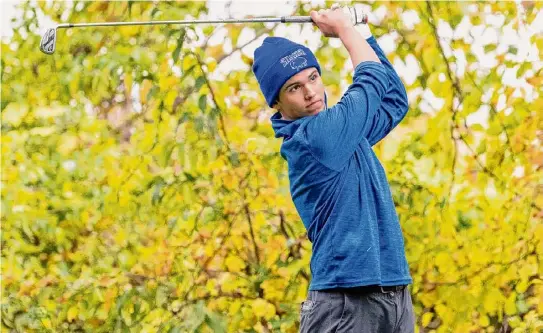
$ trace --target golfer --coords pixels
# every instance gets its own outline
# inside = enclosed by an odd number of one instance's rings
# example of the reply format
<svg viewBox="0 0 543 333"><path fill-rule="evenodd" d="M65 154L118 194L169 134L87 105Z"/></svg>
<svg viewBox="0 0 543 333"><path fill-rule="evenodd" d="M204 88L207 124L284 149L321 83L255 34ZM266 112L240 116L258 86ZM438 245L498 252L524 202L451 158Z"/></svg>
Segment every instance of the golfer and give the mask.
<svg viewBox="0 0 543 333"><path fill-rule="evenodd" d="M314 23L326 37L340 38L354 64L353 82L336 105L329 108L321 76L321 69L313 53L307 47L279 37L267 37L255 51L253 70L268 105L278 111L270 118L276 137L282 138L281 155L288 163L291 195L312 244L311 277L307 299L301 303L300 331L313 333L328 332L379 333L394 332L414 332L414 317L411 298L407 285L412 283L404 249L404 240L384 169L371 148L387 135L404 117L409 109L405 88L373 36L366 40L352 24L349 16L341 10L331 9L310 12Z"/></svg>

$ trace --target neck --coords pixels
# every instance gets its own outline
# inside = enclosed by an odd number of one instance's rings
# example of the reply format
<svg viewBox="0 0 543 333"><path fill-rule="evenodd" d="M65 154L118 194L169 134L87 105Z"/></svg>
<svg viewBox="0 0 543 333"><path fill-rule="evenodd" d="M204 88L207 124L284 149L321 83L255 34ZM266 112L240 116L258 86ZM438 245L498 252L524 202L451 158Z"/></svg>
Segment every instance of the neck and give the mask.
<svg viewBox="0 0 543 333"><path fill-rule="evenodd" d="M280 111L279 111L281 115L281 118L285 120L291 121L296 120L291 118L290 118L284 114Z"/></svg>

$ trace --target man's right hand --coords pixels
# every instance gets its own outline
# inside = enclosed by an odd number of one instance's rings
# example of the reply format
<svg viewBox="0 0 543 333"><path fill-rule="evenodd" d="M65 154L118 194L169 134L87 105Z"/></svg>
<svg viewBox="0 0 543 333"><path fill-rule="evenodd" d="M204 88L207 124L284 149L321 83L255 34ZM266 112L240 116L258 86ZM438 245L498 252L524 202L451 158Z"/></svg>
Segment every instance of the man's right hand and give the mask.
<svg viewBox="0 0 543 333"><path fill-rule="evenodd" d="M318 11L311 11L310 15L314 23L319 29L326 37L333 37L338 38L345 31L350 29L354 29L351 19L350 15L345 12L340 8L334 9L322 9Z"/></svg>

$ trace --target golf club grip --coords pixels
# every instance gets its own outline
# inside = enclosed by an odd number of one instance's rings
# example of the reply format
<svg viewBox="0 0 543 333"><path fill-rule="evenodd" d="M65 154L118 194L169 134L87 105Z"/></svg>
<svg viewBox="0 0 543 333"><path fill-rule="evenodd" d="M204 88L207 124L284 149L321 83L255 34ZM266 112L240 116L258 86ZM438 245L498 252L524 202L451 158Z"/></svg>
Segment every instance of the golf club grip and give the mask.
<svg viewBox="0 0 543 333"><path fill-rule="evenodd" d="M313 22L310 16L289 16L287 17L281 17L281 22L284 23L308 23Z"/></svg>

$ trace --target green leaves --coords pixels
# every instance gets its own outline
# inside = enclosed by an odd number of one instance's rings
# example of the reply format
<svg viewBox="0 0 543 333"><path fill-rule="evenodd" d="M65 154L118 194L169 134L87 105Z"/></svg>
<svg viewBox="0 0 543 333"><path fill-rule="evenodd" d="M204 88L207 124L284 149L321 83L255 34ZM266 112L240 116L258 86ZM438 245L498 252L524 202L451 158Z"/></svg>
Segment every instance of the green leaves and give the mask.
<svg viewBox="0 0 543 333"><path fill-rule="evenodd" d="M206 111L207 103L207 96L205 95L201 95L198 101L198 105L201 111L204 112Z"/></svg>
<svg viewBox="0 0 543 333"><path fill-rule="evenodd" d="M205 78L203 76L199 76L196 80L195 87L195 91L197 91L199 92L201 88L206 82Z"/></svg>
<svg viewBox="0 0 543 333"><path fill-rule="evenodd" d="M178 60L183 47L184 41L185 41L186 29L181 29L181 33L179 38L177 42L177 45L172 55L172 56L174 63L177 63Z"/></svg>

